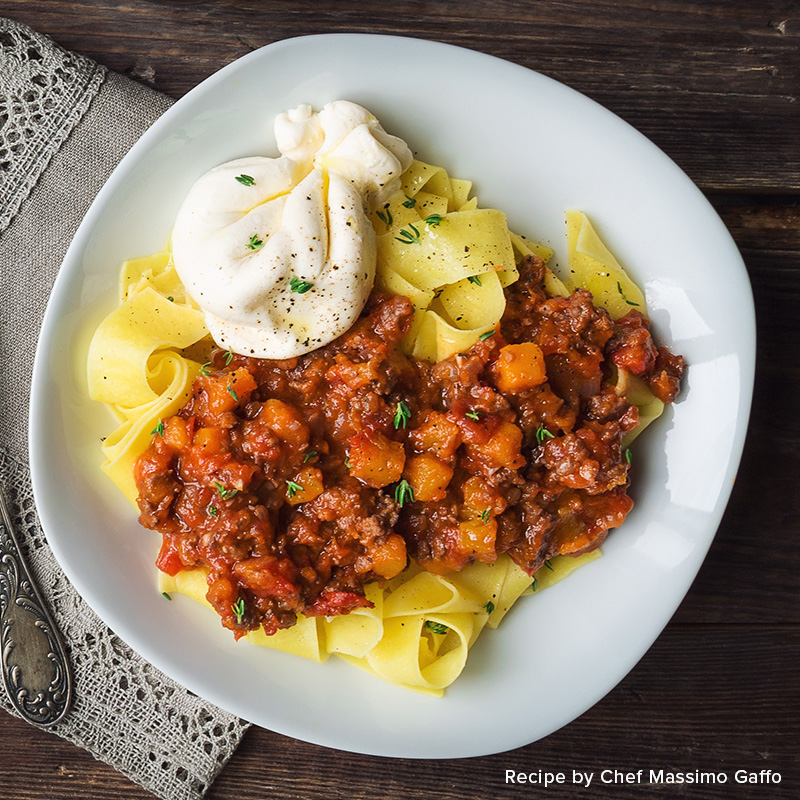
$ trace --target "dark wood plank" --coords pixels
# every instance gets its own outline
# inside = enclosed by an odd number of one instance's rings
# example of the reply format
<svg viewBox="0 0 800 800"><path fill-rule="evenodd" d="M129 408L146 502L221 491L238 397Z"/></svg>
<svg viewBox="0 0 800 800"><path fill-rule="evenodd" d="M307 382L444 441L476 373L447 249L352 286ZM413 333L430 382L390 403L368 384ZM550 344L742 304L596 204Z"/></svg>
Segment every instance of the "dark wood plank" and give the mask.
<svg viewBox="0 0 800 800"><path fill-rule="evenodd" d="M178 98L211 73L252 49L286 37L325 32L396 33L454 43L502 57L559 79L618 113L662 147L708 194L742 250L754 290L759 329L757 381L749 437L731 501L703 568L672 622L637 666L607 697L570 725L543 740L510 753L461 761L390 761L320 748L253 728L208 795L210 800L272 798L466 798L582 795L572 787L505 786L504 770L596 771L590 796L597 799L787 800L800 797L798 664L800 660L800 492L796 490L800 444L796 397L800 394L800 325L800 159L797 90L800 85L800 4L786 0L647 1L529 0L399 0L389 6L348 0L265 3L258 0L127 0L0 0L0 14L26 22L65 45ZM0 799L143 800L152 796L72 744L0 713ZM672 787L597 785L602 768L651 769L724 771L772 769L784 773L781 785Z"/></svg>
<svg viewBox="0 0 800 800"><path fill-rule="evenodd" d="M800 119L797 91L800 84L800 8L784 0L720 0L702 3L637 0L592 3L584 1L533 3L522 0L463 0L459 4L402 0L386 5L347 0L326 5L313 0L268 4L257 0L198 2L132 0L124 5L96 0L69 3L64 0L0 0L0 12L50 34L66 47L83 52L112 68L146 81L177 98L210 74L250 50L290 36L327 32L371 32L417 36L475 48L545 73L583 92L622 116L666 151L695 181L708 190L793 192L800 190L800 155L796 133Z"/></svg>
<svg viewBox="0 0 800 800"><path fill-rule="evenodd" d="M571 777L571 769L596 772L590 797L619 800L673 797L697 800L796 800L800 774L800 716L796 664L800 662L800 631L782 626L672 626L614 691L570 726L524 748L491 756L454 761L386 759L345 753L304 743L261 729L252 729L206 796L211 800L277 800L346 798L350 800L403 800L407 798L479 800L524 792L534 796L534 787L512 787L504 785L505 769L564 771ZM143 800L152 796L77 748L9 717L2 719L3 758L0 762L0 797L18 800L54 798L61 800ZM601 769L635 770L652 768L670 771L725 771L730 784L671 788L636 785L599 785ZM733 784L736 769L778 771L784 776L781 785L750 787ZM553 786L547 790L559 797L574 797L572 786Z"/></svg>
<svg viewBox="0 0 800 800"><path fill-rule="evenodd" d="M800 631L720 627L693 629L678 627L669 630L618 688L569 727L533 744L508 753L459 761L391 761L321 749L259 730L252 733L209 792L209 800L220 800L258 790L275 800L302 795L306 799L340 797L363 800L379 797L389 800L412 797L444 800L512 796L516 791L543 797L534 787L511 787L504 784L505 769L566 771L570 778L572 768L597 773L591 796L619 800L634 798L691 797L695 800L768 797L774 800L796 798L798 760L798 698L790 660L800 654ZM664 787L611 785L597 786L601 769L645 770L652 768L677 771L712 770L733 774L737 768L782 770L786 783L748 794L747 787L707 786L667 794ZM547 796L574 797L574 786L550 786ZM749 698L747 730L740 729L742 695ZM314 786L309 788L302 765L313 765Z"/></svg>

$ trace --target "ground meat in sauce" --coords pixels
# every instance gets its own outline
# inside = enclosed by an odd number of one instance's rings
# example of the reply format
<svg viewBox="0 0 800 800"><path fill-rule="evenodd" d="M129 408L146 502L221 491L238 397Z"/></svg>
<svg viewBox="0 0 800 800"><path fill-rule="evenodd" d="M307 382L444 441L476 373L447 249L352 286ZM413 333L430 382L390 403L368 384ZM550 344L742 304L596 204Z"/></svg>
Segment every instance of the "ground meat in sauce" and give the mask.
<svg viewBox="0 0 800 800"><path fill-rule="evenodd" d="M458 570L476 560L489 563L505 552L530 575L556 554L576 555L596 548L633 507L627 492L629 467L621 437L638 423L637 409L614 391L614 371L625 368L643 380L662 401L671 402L679 391L684 359L654 345L646 318L634 310L616 323L580 288L568 297L548 298L543 291L544 262L529 255L520 266L520 280L507 289L507 307L500 328L468 351L431 366L403 355L398 345L410 327L413 309L408 298L373 293L357 325L329 345L297 358L282 361L248 358L218 351L194 385L191 399L177 415L169 418L135 467L142 525L160 531L164 540L156 565L168 574L197 567L208 569L209 601L237 637L262 625L268 634L294 624L297 614L335 616L368 604L363 586L399 575L412 557L437 574Z"/></svg>

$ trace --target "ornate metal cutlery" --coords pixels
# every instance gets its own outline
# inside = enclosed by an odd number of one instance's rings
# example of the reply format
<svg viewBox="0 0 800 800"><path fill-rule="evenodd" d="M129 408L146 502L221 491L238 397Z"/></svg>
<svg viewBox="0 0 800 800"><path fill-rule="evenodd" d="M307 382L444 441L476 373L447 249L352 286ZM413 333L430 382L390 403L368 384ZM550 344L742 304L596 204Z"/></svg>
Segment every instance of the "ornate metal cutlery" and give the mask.
<svg viewBox="0 0 800 800"><path fill-rule="evenodd" d="M10 512L0 488L0 518L2 525L0 532L0 670L4 687L12 704L26 720L41 726L52 726L64 717L72 700L72 675L63 642L24 562L20 546L13 529Z"/></svg>

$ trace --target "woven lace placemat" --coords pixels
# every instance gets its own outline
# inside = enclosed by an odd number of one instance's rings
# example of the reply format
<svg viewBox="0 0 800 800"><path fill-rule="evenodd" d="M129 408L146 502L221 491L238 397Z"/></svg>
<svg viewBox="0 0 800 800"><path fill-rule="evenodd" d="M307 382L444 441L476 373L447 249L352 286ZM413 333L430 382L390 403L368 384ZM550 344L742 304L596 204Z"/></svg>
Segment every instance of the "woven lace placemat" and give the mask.
<svg viewBox="0 0 800 800"><path fill-rule="evenodd" d="M27 464L27 419L31 368L41 320L55 275L76 229L94 197L117 163L144 131L171 104L169 99L65 49L25 26L0 17L0 361L4 365L0 389L0 476L28 562L67 642L75 677L75 701L69 716L50 730L88 750L163 800L193 800L202 796L237 746L247 726L241 720L205 702L164 676L125 645L85 604L63 574L47 544L36 515ZM0 705L13 714L12 708L0 687Z"/></svg>

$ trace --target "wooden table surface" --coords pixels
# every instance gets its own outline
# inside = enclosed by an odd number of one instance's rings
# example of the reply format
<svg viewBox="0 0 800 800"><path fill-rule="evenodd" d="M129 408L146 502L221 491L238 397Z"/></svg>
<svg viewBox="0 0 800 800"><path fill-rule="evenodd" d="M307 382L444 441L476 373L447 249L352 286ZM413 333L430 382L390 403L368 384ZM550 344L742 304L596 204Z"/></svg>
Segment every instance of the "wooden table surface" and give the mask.
<svg viewBox="0 0 800 800"><path fill-rule="evenodd" d="M800 3L789 0L721 0L691 3L684 0L530 0L395 0L390 4L335 0L208 2L125 0L0 0L0 14L26 23L62 44L177 98L213 72L255 48L295 35L329 32L397 33L461 45L498 56L544 73L588 95L630 122L674 159L701 188L727 224L744 256L754 291L758 321L758 360L753 410L745 453L731 500L704 566L674 618L634 670L597 705L562 730L514 752L455 761L393 760L341 753L253 727L208 794L212 800L270 798L498 798L528 796L624 798L800 798L800 520L798 396L800 392L800 206ZM78 748L5 715L0 715L0 799L26 800L58 798L146 800L151 795ZM598 785L600 769L650 769L724 771L731 777L727 786ZM506 786L506 770L596 771L593 788ZM783 775L780 785L735 784L735 770L770 769Z"/></svg>

